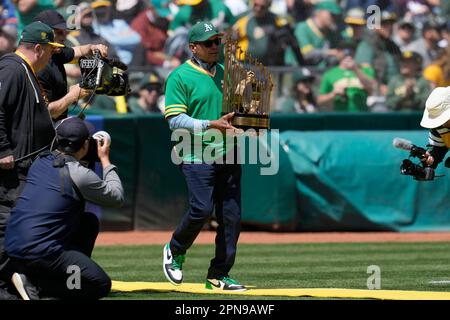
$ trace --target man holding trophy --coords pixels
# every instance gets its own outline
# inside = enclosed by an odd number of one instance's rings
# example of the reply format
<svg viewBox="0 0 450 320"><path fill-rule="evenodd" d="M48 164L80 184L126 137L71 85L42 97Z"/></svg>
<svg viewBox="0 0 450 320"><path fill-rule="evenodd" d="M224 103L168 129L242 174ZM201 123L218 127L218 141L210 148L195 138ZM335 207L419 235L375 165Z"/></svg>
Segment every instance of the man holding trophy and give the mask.
<svg viewBox="0 0 450 320"><path fill-rule="evenodd" d="M194 152L183 152L180 168L185 177L189 192L189 208L174 232L169 243L164 246L163 257L163 269L166 277L173 285L180 285L183 280L183 272L182 268L186 253L203 227L215 210L218 225L215 243L215 256L211 261L208 271L205 287L212 290L233 291L245 291L246 287L230 277L229 273L235 261L236 249L241 227L241 166L235 160L228 164L224 159L228 150L225 143L205 138L206 129L216 129L224 133L236 129L232 124L234 112L222 114L224 66L218 63L222 34L208 21L197 22L190 30L188 37L192 57L173 71L166 81L165 117L168 121L171 130L181 129L188 130L194 141ZM213 162L203 159L203 149L214 147L215 153Z"/></svg>

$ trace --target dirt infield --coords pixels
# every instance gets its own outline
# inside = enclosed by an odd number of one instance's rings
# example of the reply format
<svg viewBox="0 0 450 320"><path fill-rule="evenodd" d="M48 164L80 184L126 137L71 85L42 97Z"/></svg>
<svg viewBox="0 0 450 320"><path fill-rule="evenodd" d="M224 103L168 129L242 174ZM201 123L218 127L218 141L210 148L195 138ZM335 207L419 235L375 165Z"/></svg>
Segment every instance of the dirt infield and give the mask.
<svg viewBox="0 0 450 320"><path fill-rule="evenodd" d="M281 233L259 232L242 232L240 236L239 243L306 243L349 242L425 242L450 241L450 232L409 233L379 232L334 232L330 233L326 232L320 233ZM166 231L133 231L129 232L101 232L98 237L95 245L128 245L151 244L163 244L170 240L172 232ZM214 243L215 232L207 231L202 231L194 243L201 244L207 244Z"/></svg>

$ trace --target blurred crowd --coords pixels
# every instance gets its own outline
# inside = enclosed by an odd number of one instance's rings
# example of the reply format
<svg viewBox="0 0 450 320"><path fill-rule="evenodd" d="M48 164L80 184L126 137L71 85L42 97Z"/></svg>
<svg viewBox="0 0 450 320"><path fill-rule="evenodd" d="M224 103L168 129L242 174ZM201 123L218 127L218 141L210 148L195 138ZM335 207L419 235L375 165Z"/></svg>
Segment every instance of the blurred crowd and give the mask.
<svg viewBox="0 0 450 320"><path fill-rule="evenodd" d="M109 55L120 60L130 67L131 94L125 98L97 95L88 109L95 113L162 113L164 108L164 81L169 72L189 58L187 39L188 30L198 20L209 20L221 30L232 35L243 49L272 70L277 81L272 105L273 112L304 113L335 111L355 112L364 111L374 112L423 110L425 100L434 87L450 86L450 0L226 0L101 0L84 2L73 0L2 0L0 10L0 55L14 51L23 27L30 23L39 12L49 9L56 9L66 18L68 25L66 44L72 46L101 42L110 48ZM79 81L80 71L77 65L65 65L70 85Z"/></svg>

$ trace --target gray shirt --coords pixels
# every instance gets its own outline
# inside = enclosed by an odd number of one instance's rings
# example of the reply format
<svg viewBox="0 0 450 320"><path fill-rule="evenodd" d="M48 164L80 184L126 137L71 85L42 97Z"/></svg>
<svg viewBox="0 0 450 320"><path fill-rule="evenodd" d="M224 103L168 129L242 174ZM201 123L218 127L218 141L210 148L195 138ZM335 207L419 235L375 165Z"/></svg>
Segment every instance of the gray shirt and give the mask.
<svg viewBox="0 0 450 320"><path fill-rule="evenodd" d="M124 200L124 192L122 184L116 170L118 169L112 164L103 169L103 180L92 170L83 166L74 158L70 156L67 156L66 164L69 170L70 176L73 182L79 190L85 200L101 206L110 207L117 207L123 204Z"/></svg>
<svg viewBox="0 0 450 320"><path fill-rule="evenodd" d="M406 46L401 50L406 51L413 51L418 53L422 56L423 60L422 68L423 67L425 67L432 63L437 57L439 53L439 48L437 45L435 48L427 49L426 43L424 39L423 38L419 38Z"/></svg>

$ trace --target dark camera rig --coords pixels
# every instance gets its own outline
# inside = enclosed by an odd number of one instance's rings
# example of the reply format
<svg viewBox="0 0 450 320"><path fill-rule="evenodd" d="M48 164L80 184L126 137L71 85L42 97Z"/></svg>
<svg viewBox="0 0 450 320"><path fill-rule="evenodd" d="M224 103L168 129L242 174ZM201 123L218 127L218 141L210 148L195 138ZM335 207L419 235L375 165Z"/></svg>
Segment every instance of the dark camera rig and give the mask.
<svg viewBox="0 0 450 320"><path fill-rule="evenodd" d="M97 151L97 146L99 143L102 147L105 143L110 145L111 141L111 137L107 132L103 131L98 131L92 135L93 136L89 138L89 144L88 151L84 157L81 160L85 163L86 167L90 168L94 170L95 168L95 163L100 161Z"/></svg>
<svg viewBox="0 0 450 320"><path fill-rule="evenodd" d="M99 52L97 52L91 57L81 57L79 60L79 64L81 71L81 76L80 87L85 89L94 90L96 94L102 94L110 96L120 96L127 95L130 91L128 76L125 72L119 72L117 69L122 69L120 70L125 71L129 68L123 63L116 59L108 59L101 56Z"/></svg>
<svg viewBox="0 0 450 320"><path fill-rule="evenodd" d="M403 160L400 169L401 174L406 175L412 176L415 180L422 181L430 181L434 180L435 176L435 171L433 167L429 166L423 161L418 165L409 159L415 157L421 160L423 160L427 150L421 147L416 146L409 141L404 139L398 138L394 138L393 143L394 147L409 151L410 153L409 158Z"/></svg>
<svg viewBox="0 0 450 320"><path fill-rule="evenodd" d="M414 179L420 181L430 181L434 180L435 176L435 172L433 168L429 166L422 165L414 163L410 160L408 159L404 159L401 164L400 169L401 174L413 176Z"/></svg>

